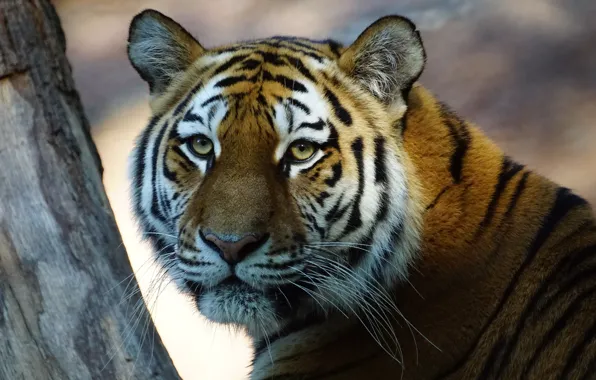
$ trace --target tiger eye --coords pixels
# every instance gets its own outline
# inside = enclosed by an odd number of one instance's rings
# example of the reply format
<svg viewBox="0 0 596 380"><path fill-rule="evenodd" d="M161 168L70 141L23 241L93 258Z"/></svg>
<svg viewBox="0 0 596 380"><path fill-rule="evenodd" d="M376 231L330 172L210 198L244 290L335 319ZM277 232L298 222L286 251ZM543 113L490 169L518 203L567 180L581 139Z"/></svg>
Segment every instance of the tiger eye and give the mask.
<svg viewBox="0 0 596 380"><path fill-rule="evenodd" d="M315 146L312 142L306 141L297 141L291 145L289 150L290 158L295 161L305 161L311 158L314 154L316 150Z"/></svg>
<svg viewBox="0 0 596 380"><path fill-rule="evenodd" d="M213 151L213 142L208 138L204 136L199 136L191 140L189 147L193 153L200 157L205 157L210 155Z"/></svg>

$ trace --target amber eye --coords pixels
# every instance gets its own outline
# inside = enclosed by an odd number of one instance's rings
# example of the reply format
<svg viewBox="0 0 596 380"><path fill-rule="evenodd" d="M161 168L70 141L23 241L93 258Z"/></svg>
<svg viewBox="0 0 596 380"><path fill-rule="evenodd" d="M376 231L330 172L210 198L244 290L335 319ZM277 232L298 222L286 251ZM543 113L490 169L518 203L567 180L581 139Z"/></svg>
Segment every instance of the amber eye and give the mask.
<svg viewBox="0 0 596 380"><path fill-rule="evenodd" d="M213 150L213 143L210 139L203 135L192 138L189 142L188 145L191 152L200 157L206 157L212 154Z"/></svg>
<svg viewBox="0 0 596 380"><path fill-rule="evenodd" d="M316 151L316 147L314 143L307 141L303 140L299 140L291 144L288 150L288 158L291 160L300 162L301 161L305 161L309 159L314 155Z"/></svg>

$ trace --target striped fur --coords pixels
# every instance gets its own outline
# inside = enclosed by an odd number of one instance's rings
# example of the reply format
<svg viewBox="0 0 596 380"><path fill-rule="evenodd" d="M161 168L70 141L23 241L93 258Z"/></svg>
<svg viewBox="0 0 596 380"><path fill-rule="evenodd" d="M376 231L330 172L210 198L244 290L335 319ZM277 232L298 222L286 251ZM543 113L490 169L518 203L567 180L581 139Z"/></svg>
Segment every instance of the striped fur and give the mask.
<svg viewBox="0 0 596 380"><path fill-rule="evenodd" d="M151 87L153 118L141 135L130 159L134 209L145 237L154 244L158 259L209 320L244 327L256 342L251 379L494 379L537 378L588 379L596 370L596 229L591 208L581 198L510 159L476 128L464 121L415 82L422 69L424 54L413 24L401 17L383 18L369 28L347 49L332 41L315 41L291 37L277 37L205 49L173 21L154 11L145 11L133 20L128 52L133 64ZM202 236L213 231L232 240L249 233L263 233L268 238L242 261L230 266ZM316 144L315 154L306 163L288 160L286 151L293 142L306 139ZM200 134L213 141L213 154L205 158L193 154L188 142ZM145 56L152 51L175 52L155 68ZM153 40L151 30L161 31Z"/></svg>

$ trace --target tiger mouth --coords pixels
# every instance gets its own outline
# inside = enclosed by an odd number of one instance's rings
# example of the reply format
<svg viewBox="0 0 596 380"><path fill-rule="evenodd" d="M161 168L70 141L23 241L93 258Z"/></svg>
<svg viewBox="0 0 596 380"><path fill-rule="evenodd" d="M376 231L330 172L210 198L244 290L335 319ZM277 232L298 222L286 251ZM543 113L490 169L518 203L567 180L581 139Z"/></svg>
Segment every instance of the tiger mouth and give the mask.
<svg viewBox="0 0 596 380"><path fill-rule="evenodd" d="M220 288L229 287L236 287L240 291L257 291L257 289L253 287L246 282L237 277L234 273L232 275L217 284L217 285L209 287L208 288L196 281L190 280L185 280L185 284L190 293L196 297L197 297L204 293L204 291L209 290Z"/></svg>

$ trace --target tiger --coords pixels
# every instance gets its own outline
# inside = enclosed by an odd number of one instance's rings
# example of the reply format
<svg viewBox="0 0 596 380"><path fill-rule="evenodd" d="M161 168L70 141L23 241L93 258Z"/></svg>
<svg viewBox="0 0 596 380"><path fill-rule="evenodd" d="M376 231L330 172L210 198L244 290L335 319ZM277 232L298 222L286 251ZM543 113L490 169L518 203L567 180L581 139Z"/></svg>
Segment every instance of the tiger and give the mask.
<svg viewBox="0 0 596 380"><path fill-rule="evenodd" d="M351 44L289 36L254 39L207 48L178 23L158 11L146 9L131 19L128 41L128 60L149 87L150 119L129 157L133 210L143 237L151 243L158 263L207 320L245 330L255 349L249 377L254 380L316 379L589 379L596 375L596 226L592 208L583 198L512 159L476 126L460 117L419 82L427 59L420 32L410 19L395 15L384 16L367 27Z"/></svg>

